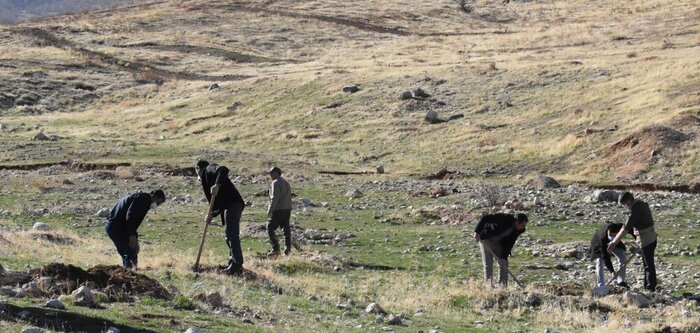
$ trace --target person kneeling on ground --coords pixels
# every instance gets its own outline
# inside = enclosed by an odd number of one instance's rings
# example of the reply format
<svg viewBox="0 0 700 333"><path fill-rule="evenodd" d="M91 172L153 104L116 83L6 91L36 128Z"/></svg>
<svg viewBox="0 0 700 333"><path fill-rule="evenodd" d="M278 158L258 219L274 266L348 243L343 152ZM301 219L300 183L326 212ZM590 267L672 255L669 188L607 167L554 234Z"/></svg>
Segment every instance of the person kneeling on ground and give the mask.
<svg viewBox="0 0 700 333"><path fill-rule="evenodd" d="M528 218L525 214L520 213L515 216L511 214L498 213L483 216L476 225L474 237L480 246L484 268L484 273L485 279L489 285L493 286L492 276L493 274L493 261L495 256L499 263L499 282L503 287L507 287L508 279L508 258L517 239L521 234L525 232Z"/></svg>
<svg viewBox="0 0 700 333"><path fill-rule="evenodd" d="M607 286L605 280L605 269L614 274L615 272L610 253L607 250L609 244L617 235L624 226L620 223L610 223L601 227L593 236L591 240L591 260L596 260L597 287L596 292L602 294L607 294ZM617 285L624 288L629 288L625 281L626 273L626 265L627 257L625 253L626 247L622 242L619 242L612 252L619 262L619 267L617 277Z"/></svg>
<svg viewBox="0 0 700 333"><path fill-rule="evenodd" d="M106 228L106 232L109 237L114 243L118 252L122 259L122 264L124 268L136 268L138 263L138 254L140 250L137 230L150 209L154 209L165 201L165 193L161 190L156 190L149 193L137 192L127 197L121 198L111 211L107 220Z"/></svg>
<svg viewBox="0 0 700 333"><path fill-rule="evenodd" d="M630 215L621 232L608 244L607 252L612 253L617 245L627 233L631 233L638 241L641 248L644 267L644 288L652 292L656 291L657 283L657 279L654 258L654 254L657 244L657 234L655 231L653 218L648 204L643 201L634 199L633 195L629 192L624 192L619 199L619 203L630 209Z"/></svg>
<svg viewBox="0 0 700 333"><path fill-rule="evenodd" d="M268 235L272 246L272 251L267 254L270 256L279 256L280 252L280 246L275 232L280 226L284 230L285 246L284 254L289 255L291 251L292 245L290 223L290 217L292 208L291 189L290 185L285 179L281 177L282 171L277 167L273 167L269 172L270 178L273 180L269 191L268 223L267 228Z"/></svg>

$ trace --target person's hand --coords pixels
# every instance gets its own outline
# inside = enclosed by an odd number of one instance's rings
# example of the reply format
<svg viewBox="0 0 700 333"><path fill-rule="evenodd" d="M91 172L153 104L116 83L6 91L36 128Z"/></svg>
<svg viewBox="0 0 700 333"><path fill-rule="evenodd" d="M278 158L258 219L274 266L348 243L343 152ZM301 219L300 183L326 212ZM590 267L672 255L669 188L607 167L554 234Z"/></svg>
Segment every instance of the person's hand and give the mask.
<svg viewBox="0 0 700 333"><path fill-rule="evenodd" d="M615 248L616 248L616 246L618 245L613 242L612 242L608 245L607 250L608 253L612 253Z"/></svg>
<svg viewBox="0 0 700 333"><path fill-rule="evenodd" d="M479 233L475 233L474 236L475 241L479 242L481 241L481 237Z"/></svg>
<svg viewBox="0 0 700 333"><path fill-rule="evenodd" d="M138 245L138 240L136 236L130 236L129 239L129 246L134 252L138 254L140 250L139 243Z"/></svg>

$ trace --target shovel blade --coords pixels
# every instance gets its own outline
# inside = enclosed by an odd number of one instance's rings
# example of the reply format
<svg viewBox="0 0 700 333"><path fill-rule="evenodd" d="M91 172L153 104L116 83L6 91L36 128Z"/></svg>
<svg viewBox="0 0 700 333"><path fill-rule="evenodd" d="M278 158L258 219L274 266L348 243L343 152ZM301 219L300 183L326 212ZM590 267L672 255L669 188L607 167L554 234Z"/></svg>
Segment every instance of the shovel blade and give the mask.
<svg viewBox="0 0 700 333"><path fill-rule="evenodd" d="M593 296L601 297L607 295L609 291L607 286L603 285L602 286L598 286L592 289Z"/></svg>

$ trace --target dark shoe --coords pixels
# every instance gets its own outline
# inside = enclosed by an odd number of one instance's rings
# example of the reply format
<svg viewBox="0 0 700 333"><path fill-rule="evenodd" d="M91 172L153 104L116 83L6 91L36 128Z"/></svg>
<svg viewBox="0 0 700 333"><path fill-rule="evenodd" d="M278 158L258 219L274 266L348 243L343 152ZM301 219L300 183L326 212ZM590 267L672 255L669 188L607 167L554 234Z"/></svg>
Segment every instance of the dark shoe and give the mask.
<svg viewBox="0 0 700 333"><path fill-rule="evenodd" d="M243 269L242 265L231 264L228 268L221 270L221 274L228 275L240 275L243 273Z"/></svg>
<svg viewBox="0 0 700 333"><path fill-rule="evenodd" d="M280 251L278 250L273 250L269 252L265 255L268 257L278 257L280 255Z"/></svg>
<svg viewBox="0 0 700 333"><path fill-rule="evenodd" d="M290 248L286 248L284 251L285 256L289 256L291 252L291 249Z"/></svg>
<svg viewBox="0 0 700 333"><path fill-rule="evenodd" d="M628 284L626 282L622 281L623 282L619 282L618 281L617 286L627 289L629 289L630 288Z"/></svg>

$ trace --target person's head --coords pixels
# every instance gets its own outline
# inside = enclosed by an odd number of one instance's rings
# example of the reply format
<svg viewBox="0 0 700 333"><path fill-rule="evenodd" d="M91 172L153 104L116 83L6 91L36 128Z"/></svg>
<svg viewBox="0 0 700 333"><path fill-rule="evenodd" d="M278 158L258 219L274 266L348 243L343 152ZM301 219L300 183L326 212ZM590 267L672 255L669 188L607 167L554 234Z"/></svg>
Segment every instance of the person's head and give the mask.
<svg viewBox="0 0 700 333"><path fill-rule="evenodd" d="M203 171L209 164L209 162L205 160L201 159L199 160L198 160L195 166L195 170L198 177L198 179L201 183L201 176Z"/></svg>
<svg viewBox="0 0 700 333"><path fill-rule="evenodd" d="M631 207L634 202L634 196L629 192L624 192L619 198L619 204L629 207Z"/></svg>
<svg viewBox="0 0 700 333"><path fill-rule="evenodd" d="M272 179L274 180L279 178L280 177L282 173L281 169L275 166L269 170L269 174L271 178Z"/></svg>
<svg viewBox="0 0 700 333"><path fill-rule="evenodd" d="M158 189L150 192L151 198L152 200L152 204L156 204L154 205L159 206L166 201L164 192L162 190Z"/></svg>
<svg viewBox="0 0 700 333"><path fill-rule="evenodd" d="M608 225L607 230L607 235L610 240L614 239L623 227L623 224L619 223L612 223Z"/></svg>
<svg viewBox="0 0 700 333"><path fill-rule="evenodd" d="M515 229L519 231L521 231L525 230L526 226L527 222L528 224L528 219L527 215L522 213L518 213L516 216Z"/></svg>

